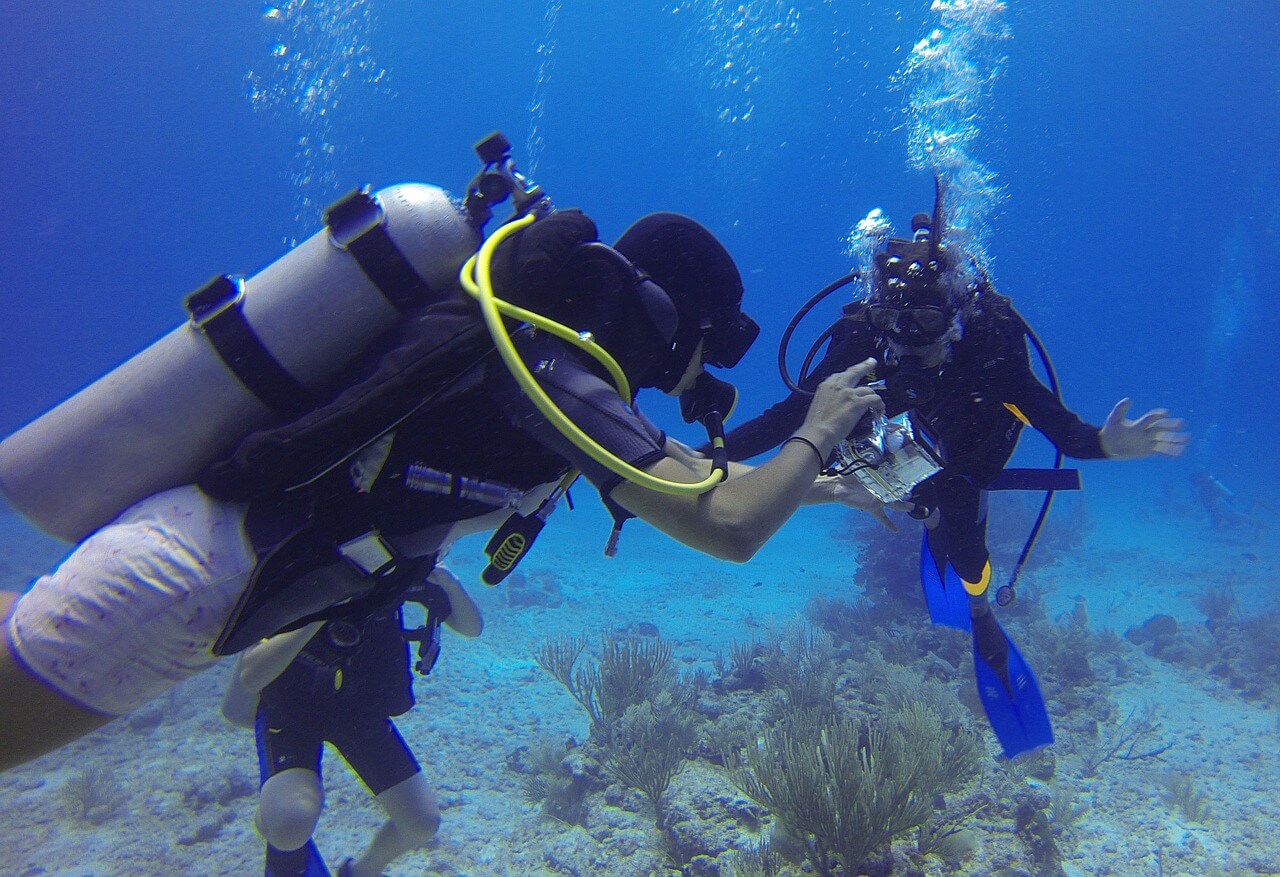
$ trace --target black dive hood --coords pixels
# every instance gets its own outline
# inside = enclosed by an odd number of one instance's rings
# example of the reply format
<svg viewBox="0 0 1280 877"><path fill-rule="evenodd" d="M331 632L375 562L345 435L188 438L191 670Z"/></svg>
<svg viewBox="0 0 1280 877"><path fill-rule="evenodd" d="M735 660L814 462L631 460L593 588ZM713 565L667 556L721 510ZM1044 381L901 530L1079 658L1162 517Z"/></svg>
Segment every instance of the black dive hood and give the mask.
<svg viewBox="0 0 1280 877"><path fill-rule="evenodd" d="M547 316L588 329L624 370L634 389L651 385L670 393L690 364L686 357L670 384L664 387L673 368L673 359L692 354L693 345L680 344L681 329L677 307L665 290L612 247L598 242L580 244L570 256L563 273L564 299L544 307ZM737 402L737 391L733 386L704 372L680 396L681 413L686 423L701 422L714 411L727 420ZM717 365L727 357L718 346L704 344L703 362Z"/></svg>
<svg viewBox="0 0 1280 877"><path fill-rule="evenodd" d="M627 376L634 390L653 385L665 371L667 356L679 329L677 308L668 294L615 249L600 242L579 244L570 256L563 273L564 299L544 308L547 315L562 322L589 330L604 349L612 355Z"/></svg>
<svg viewBox="0 0 1280 877"><path fill-rule="evenodd" d="M702 345L702 363L728 369L739 362L759 334L759 326L740 309L743 290L741 276L730 254L708 229L688 217L672 213L655 213L637 220L615 243L615 248L669 296L677 311L676 329L663 364L650 385L664 392L672 392L688 369L698 345Z"/></svg>

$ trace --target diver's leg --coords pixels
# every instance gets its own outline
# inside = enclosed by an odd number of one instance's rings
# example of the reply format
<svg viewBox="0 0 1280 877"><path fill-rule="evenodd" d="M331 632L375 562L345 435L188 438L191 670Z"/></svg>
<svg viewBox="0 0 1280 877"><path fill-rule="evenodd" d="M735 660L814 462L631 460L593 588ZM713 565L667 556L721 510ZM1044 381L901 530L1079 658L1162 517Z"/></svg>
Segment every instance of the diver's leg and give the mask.
<svg viewBox="0 0 1280 877"><path fill-rule="evenodd" d="M928 480L913 492L913 498L921 514L926 508L929 513L922 518L925 531L926 547L940 581L944 577L947 560L946 529L941 526L940 499L939 495L940 481L947 476L945 472Z"/></svg>
<svg viewBox="0 0 1280 877"><path fill-rule="evenodd" d="M965 584L965 589L971 598L979 597L985 602L985 589L990 580L991 570L986 542L986 510L982 492L966 478L959 475L951 475L939 489L939 506L945 532L948 559Z"/></svg>
<svg viewBox="0 0 1280 877"><path fill-rule="evenodd" d="M379 877L391 862L402 855L427 843L438 831L441 819L433 791L420 769L419 765L393 723L389 719L375 726L367 726L358 734L337 744L344 757L370 790L389 818L380 828L364 853L356 860L348 860L339 872L342 877Z"/></svg>
<svg viewBox="0 0 1280 877"><path fill-rule="evenodd" d="M0 770L56 748L132 710L216 662L210 648L245 585L254 558L240 530L243 507L213 501L191 486L160 493L131 507L120 518L89 536L51 574L44 576L12 604L0 641Z"/></svg>
<svg viewBox="0 0 1280 877"><path fill-rule="evenodd" d="M375 797L390 818L379 829L371 843L359 859L352 861L342 877L379 877L393 860L429 842L438 830L441 819L433 791L420 772Z"/></svg>
<svg viewBox="0 0 1280 877"><path fill-rule="evenodd" d="M315 712L273 710L264 707L258 710L254 725L262 787L255 822L258 831L271 847L283 851L298 850L309 841L322 811L324 800L321 766L325 733L323 715Z"/></svg>
<svg viewBox="0 0 1280 877"><path fill-rule="evenodd" d="M0 772L19 765L59 748L110 722L114 717L87 708L56 692L27 671L12 649L7 634L0 636Z"/></svg>
<svg viewBox="0 0 1280 877"><path fill-rule="evenodd" d="M324 796L321 779L318 773L308 768L297 767L284 770L271 776L262 787L255 823L261 835L272 846L284 852L302 848L312 836L323 808Z"/></svg>

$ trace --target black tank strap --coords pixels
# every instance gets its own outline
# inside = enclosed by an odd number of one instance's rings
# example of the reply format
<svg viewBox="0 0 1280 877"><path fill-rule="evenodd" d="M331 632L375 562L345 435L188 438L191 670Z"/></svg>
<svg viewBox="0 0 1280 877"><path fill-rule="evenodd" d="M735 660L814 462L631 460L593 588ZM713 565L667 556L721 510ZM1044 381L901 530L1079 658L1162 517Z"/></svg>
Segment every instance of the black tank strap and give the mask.
<svg viewBox="0 0 1280 877"><path fill-rule="evenodd" d="M437 295L425 279L420 276L392 239L387 231L385 214L379 201L364 188L354 190L329 207L324 213L324 220L334 244L350 253L363 272L387 300L399 310L404 311L436 299Z"/></svg>
<svg viewBox="0 0 1280 877"><path fill-rule="evenodd" d="M196 329L206 336L219 356L242 384L267 407L284 414L297 414L313 408L316 401L311 393L286 370L264 345L243 315L244 284L242 280L225 275L216 277L187 297L184 305Z"/></svg>

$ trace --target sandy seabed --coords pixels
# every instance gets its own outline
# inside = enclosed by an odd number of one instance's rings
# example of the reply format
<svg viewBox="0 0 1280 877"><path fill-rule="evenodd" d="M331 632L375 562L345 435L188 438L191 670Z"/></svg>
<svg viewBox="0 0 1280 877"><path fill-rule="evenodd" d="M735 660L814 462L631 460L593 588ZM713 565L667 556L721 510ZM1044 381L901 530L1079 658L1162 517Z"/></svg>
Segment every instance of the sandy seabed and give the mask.
<svg viewBox="0 0 1280 877"><path fill-rule="evenodd" d="M466 540L449 560L486 612L487 630L475 641L448 635L437 670L416 682L418 707L398 721L439 795L445 821L436 842L395 862L391 875L639 875L667 873L651 812L640 797L619 792L596 796L582 827L551 820L521 794L521 776L508 766L514 750L545 739L585 741L589 725L583 710L533 659L548 636L657 629L673 646L680 668L713 670L715 656L737 640L762 639L800 618L812 594L853 601L852 564L835 534L849 531L841 510L803 510L755 560L743 567L716 563L673 544L638 522L628 525L617 560L600 557L608 521L585 496L581 509L557 514L523 570L527 578L558 588L564 600L555 606L508 606L506 592L476 585L482 541ZM252 827L256 798L256 761L251 734L226 724L216 712L230 667L225 662L136 713L44 759L0 775L0 876L131 877L138 875L249 875L262 873L262 846ZM1158 761L1107 761L1093 778L1073 780L1081 818L1058 832L1067 875L1280 874L1280 728L1276 704L1246 699L1206 671L1167 663L1125 643L1134 671L1109 693L1123 712L1153 704L1159 711L1162 739L1174 744ZM1209 585L1231 585L1244 614L1276 609L1273 587L1280 555L1274 530L1253 539L1213 532L1189 499L1154 509L1118 490L1089 497L1090 529L1082 547L1035 572L1022 586L1041 589L1051 614L1065 613L1084 598L1092 625L1123 632L1157 613L1170 613L1186 624L1202 622L1194 597ZM327 804L316 838L330 864L358 851L380 822L380 814L363 788L332 752L326 759ZM715 809L733 810L744 798L715 766L698 760L677 775L669 793L674 805L703 817L743 845L759 837ZM1009 826L976 818L977 850L959 866L928 857L915 864L917 874L1036 874ZM0 569L7 587L20 588L55 562L66 548L39 536L9 512L0 514ZM102 768L118 798L108 812L88 821L72 813L64 786L91 766ZM1159 779L1170 771L1188 772L1207 796L1208 814L1195 823L1165 801ZM998 748L987 733L987 756L993 763ZM1022 649L1034 663L1035 643Z"/></svg>

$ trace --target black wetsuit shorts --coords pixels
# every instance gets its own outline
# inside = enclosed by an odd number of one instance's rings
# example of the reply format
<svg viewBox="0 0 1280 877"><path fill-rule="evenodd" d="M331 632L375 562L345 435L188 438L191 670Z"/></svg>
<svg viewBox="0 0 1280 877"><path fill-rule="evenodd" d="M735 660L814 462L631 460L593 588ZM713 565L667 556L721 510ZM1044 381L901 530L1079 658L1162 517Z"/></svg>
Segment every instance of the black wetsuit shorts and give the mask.
<svg viewBox="0 0 1280 877"><path fill-rule="evenodd" d="M391 719L340 715L293 716L281 727L272 727L267 711L260 710L255 727L262 775L265 779L290 768L306 768L321 775L322 748L325 742L331 743L374 796L378 795L420 772L420 766Z"/></svg>

